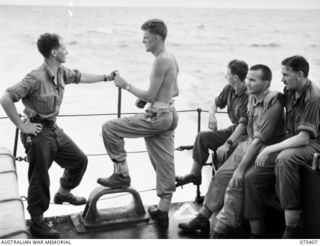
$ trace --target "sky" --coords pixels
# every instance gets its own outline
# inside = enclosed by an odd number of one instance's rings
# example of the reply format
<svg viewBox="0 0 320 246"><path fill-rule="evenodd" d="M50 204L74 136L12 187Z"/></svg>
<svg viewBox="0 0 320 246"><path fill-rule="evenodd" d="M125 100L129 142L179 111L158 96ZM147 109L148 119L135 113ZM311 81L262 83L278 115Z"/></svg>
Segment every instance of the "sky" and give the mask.
<svg viewBox="0 0 320 246"><path fill-rule="evenodd" d="M67 0L0 0L0 5L49 5L82 6L108 6L115 7L113 6L128 7L189 7L193 8L197 7L212 8L266 8L293 9L320 9L320 0L162 0L158 1L152 0L73 0L75 1Z"/></svg>

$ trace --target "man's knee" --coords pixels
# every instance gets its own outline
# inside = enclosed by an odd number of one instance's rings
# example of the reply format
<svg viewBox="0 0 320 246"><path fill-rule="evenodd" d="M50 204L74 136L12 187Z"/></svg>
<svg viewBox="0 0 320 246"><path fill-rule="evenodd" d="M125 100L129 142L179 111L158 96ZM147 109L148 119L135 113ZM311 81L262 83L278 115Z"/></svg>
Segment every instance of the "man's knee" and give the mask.
<svg viewBox="0 0 320 246"><path fill-rule="evenodd" d="M222 170L218 170L215 175L212 176L211 181L212 182L220 184L224 184L229 182L227 181L229 181L231 177L230 178L230 173L228 171Z"/></svg>
<svg viewBox="0 0 320 246"><path fill-rule="evenodd" d="M288 149L281 152L280 152L275 161L275 167L276 173L284 169L289 168L293 165L293 161L295 154L293 150L292 149Z"/></svg>
<svg viewBox="0 0 320 246"><path fill-rule="evenodd" d="M102 129L103 136L108 136L112 135L112 134L114 131L115 126L115 122L112 121L114 120L111 120L107 121L107 122L103 124Z"/></svg>
<svg viewBox="0 0 320 246"><path fill-rule="evenodd" d="M79 160L80 166L81 164L82 169L86 170L88 162L88 158L83 152L80 156Z"/></svg>
<svg viewBox="0 0 320 246"><path fill-rule="evenodd" d="M245 186L251 186L251 185L256 183L259 179L257 176L257 172L256 174L255 170L251 170L247 172L244 177L244 182Z"/></svg>
<svg viewBox="0 0 320 246"><path fill-rule="evenodd" d="M201 143L199 142L204 142L204 141L208 136L208 132L199 132L196 137L196 140L194 141Z"/></svg>

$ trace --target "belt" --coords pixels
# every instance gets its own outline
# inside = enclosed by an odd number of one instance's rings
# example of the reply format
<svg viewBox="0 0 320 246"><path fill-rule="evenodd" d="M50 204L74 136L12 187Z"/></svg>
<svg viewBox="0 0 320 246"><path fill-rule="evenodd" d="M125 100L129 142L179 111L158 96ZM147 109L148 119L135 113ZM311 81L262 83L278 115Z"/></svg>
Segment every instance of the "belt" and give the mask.
<svg viewBox="0 0 320 246"><path fill-rule="evenodd" d="M52 128L56 128L56 124L55 120L51 120L37 117L31 117L30 120L30 122L34 123L38 123L42 124L43 127Z"/></svg>
<svg viewBox="0 0 320 246"><path fill-rule="evenodd" d="M162 109L173 108L173 102L171 102L167 103L163 102L156 101L152 103L151 104L150 106L154 108Z"/></svg>

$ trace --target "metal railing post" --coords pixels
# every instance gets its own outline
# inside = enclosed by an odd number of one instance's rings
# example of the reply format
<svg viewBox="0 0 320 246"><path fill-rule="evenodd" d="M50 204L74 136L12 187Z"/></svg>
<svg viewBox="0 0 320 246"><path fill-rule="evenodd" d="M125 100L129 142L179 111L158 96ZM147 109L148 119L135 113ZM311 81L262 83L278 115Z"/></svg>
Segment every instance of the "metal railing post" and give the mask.
<svg viewBox="0 0 320 246"><path fill-rule="evenodd" d="M13 151L13 155L15 159L17 155L18 140L19 133L19 129L17 126L15 132L15 137Z"/></svg>
<svg viewBox="0 0 320 246"><path fill-rule="evenodd" d="M122 94L121 88L118 88L118 102L117 117L120 118L121 116L121 108Z"/></svg>
<svg viewBox="0 0 320 246"><path fill-rule="evenodd" d="M200 108L197 109L198 115L198 119L197 132L199 133L201 129L201 115L202 109Z"/></svg>
<svg viewBox="0 0 320 246"><path fill-rule="evenodd" d="M197 113L198 119L197 132L199 133L201 129L201 114L202 110L203 109L199 108L197 110L198 115ZM197 203L201 203L201 198L200 185L197 185L196 192L196 197L195 199Z"/></svg>

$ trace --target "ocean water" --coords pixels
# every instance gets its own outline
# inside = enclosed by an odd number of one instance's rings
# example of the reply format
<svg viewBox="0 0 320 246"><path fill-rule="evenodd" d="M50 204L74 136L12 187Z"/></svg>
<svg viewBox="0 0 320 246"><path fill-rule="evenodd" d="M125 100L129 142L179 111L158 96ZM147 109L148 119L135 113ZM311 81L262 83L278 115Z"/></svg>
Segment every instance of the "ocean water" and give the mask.
<svg viewBox="0 0 320 246"><path fill-rule="evenodd" d="M162 18L168 26L167 49L174 53L180 66L179 84L180 94L175 103L178 110L202 108L207 110L210 103L221 90L225 84L224 76L227 63L234 58L246 60L250 65L261 63L269 65L273 72L272 90L282 90L283 86L280 79L280 63L283 58L296 54L304 55L308 60L311 68L309 78L319 84L320 72L320 10L263 10L155 8L64 7L8 6L0 6L0 92L3 93L7 87L21 80L25 74L42 63L42 58L36 47L36 40L42 32L54 32L60 34L65 40L69 53L65 66L91 73L107 73L114 69L119 69L121 75L131 83L141 88L147 87L153 59L152 55L146 52L142 40L141 23L150 18ZM101 83L90 85L73 85L67 86L60 114L113 113L117 110L117 90L112 83ZM98 154L105 153L101 136L101 127L104 122L114 116L103 117L65 117L57 119L59 124L87 154ZM140 190L155 188L155 176L146 153L129 154L128 160L133 186ZM109 175L112 171L112 162L105 156L90 156L88 169L83 181L75 192L88 196L91 190L96 187L96 177ZM176 132L175 146L192 144L197 131L197 115L193 112L180 114L180 122ZM12 149L15 129L8 119L0 119L0 145ZM176 173L181 174L188 172L191 166L191 152L175 152L176 162ZM27 195L27 164L22 162L18 164L20 194ZM141 112L134 105L135 98L124 91L122 95L122 112ZM174 201L191 200L195 195L195 187L188 186L183 190L178 189L174 196ZM59 185L58 178L62 171L56 164L51 167L51 191L55 192ZM77 211L73 207L52 205L46 215L71 213ZM142 139L130 140L126 141L127 151L135 151L146 150ZM152 204L157 202L155 191L142 193L143 203ZM202 192L204 195L211 172L210 168L206 168ZM220 115L219 128L229 124L225 115ZM203 130L207 129L207 116L204 112L201 124ZM19 143L18 156L24 156L23 146ZM19 113L24 109L20 102L17 106ZM6 115L0 108L0 118Z"/></svg>

